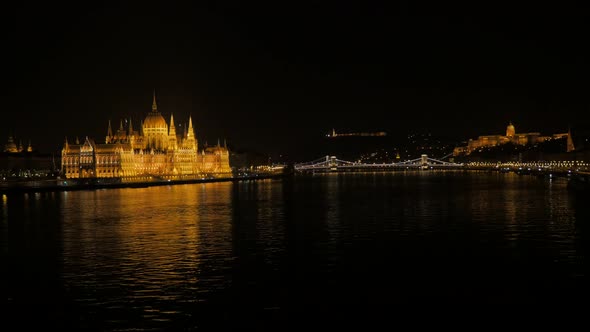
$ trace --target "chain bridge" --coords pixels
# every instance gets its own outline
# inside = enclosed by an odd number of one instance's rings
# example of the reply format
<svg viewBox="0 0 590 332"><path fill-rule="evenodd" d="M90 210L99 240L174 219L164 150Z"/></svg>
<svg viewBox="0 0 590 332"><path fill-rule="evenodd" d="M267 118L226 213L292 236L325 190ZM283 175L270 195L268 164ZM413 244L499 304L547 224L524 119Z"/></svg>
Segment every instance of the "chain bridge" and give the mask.
<svg viewBox="0 0 590 332"><path fill-rule="evenodd" d="M327 156L308 162L295 164L294 167L296 171L328 171L351 170L389 169L437 169L442 168L446 169L453 168L461 168L465 165L461 164L448 162L431 158L424 154L419 158L402 162L390 163L369 163L355 162L338 159L336 156Z"/></svg>

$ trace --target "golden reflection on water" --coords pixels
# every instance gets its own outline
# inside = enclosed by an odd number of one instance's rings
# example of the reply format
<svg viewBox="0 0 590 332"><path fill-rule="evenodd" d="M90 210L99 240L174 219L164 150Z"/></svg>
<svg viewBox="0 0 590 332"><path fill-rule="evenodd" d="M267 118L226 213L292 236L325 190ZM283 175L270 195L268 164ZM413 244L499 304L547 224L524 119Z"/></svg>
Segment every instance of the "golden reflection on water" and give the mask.
<svg viewBox="0 0 590 332"><path fill-rule="evenodd" d="M8 198L6 194L2 194L2 210L3 220L6 221L7 221L8 217Z"/></svg>
<svg viewBox="0 0 590 332"><path fill-rule="evenodd" d="M105 277L111 278L111 287L132 298L150 298L168 301L177 300L187 289L199 292L199 275L207 274L202 271L213 267L217 264L210 260L231 258L231 183L209 183L201 184L131 189L86 191L63 193L62 200L64 263L74 282L81 282L87 287L91 287ZM80 273L85 274L87 278L76 278ZM208 266L200 266L204 259Z"/></svg>
<svg viewBox="0 0 590 332"><path fill-rule="evenodd" d="M452 278L471 277L473 259L495 264L510 280L514 265L503 265L488 257L499 257L506 261L526 264L531 254L549 270L553 270L555 262L563 262L565 271L580 274L584 252L581 223L577 225L574 218L587 219L588 209L581 197L577 200L568 193L563 181L548 182L537 178L507 174L444 172L408 172L388 173L368 172L364 174L321 174L293 179L211 183L131 189L117 189L37 194L3 195L1 205L5 219L8 212L8 222L0 227L6 252L18 255L21 249L35 248L35 256L44 262L56 261L60 295L75 302L71 305L91 318L108 318L103 330L122 330L140 327L162 329L162 322L181 322L188 317L198 322L199 305L219 300L229 307L242 298L251 307L276 308L289 301L302 289L288 284L294 275L329 285L335 277L350 280L353 290L364 292L366 285L348 277L348 272L359 272L370 276L385 272L389 266L410 272L425 260L436 261L443 255L460 266ZM56 246L55 255L44 256L36 253L52 248ZM422 290L424 283L414 284L407 285ZM45 281L48 275L38 275L38 279ZM383 264L383 270L371 264ZM369 270L358 269L359 263ZM255 297L263 298L256 305Z"/></svg>

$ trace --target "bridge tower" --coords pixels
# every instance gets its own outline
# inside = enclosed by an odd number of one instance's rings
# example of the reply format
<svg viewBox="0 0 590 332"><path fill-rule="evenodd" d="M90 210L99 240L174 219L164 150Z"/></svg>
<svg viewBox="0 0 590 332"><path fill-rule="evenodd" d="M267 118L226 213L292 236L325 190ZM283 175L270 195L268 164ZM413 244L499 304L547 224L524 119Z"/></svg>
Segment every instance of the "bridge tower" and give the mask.
<svg viewBox="0 0 590 332"><path fill-rule="evenodd" d="M336 171L338 166L337 157L335 156L330 156L328 162L330 169L330 171ZM328 159L328 156L327 157Z"/></svg>
<svg viewBox="0 0 590 332"><path fill-rule="evenodd" d="M426 154L422 154L421 157L421 166L427 166L428 164L428 155Z"/></svg>

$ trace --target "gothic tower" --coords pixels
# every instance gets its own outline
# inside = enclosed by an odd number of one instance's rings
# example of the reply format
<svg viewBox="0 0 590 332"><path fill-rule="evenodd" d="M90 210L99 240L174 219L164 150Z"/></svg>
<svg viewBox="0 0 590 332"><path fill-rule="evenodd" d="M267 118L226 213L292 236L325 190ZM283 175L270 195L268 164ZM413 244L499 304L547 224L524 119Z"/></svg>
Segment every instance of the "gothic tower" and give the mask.
<svg viewBox="0 0 590 332"><path fill-rule="evenodd" d="M113 139L113 134L111 125L111 121L109 119L108 124L107 135L105 141L106 144L110 144Z"/></svg>
<svg viewBox="0 0 590 332"><path fill-rule="evenodd" d="M174 122L173 116L171 113L170 122L169 132L168 139L168 149L171 150L176 150L177 148L177 139Z"/></svg>
<svg viewBox="0 0 590 332"><path fill-rule="evenodd" d="M193 117L189 116L189 122L185 143L185 147L188 148L192 149L197 150L197 140L196 140L194 131L192 123L192 118Z"/></svg>

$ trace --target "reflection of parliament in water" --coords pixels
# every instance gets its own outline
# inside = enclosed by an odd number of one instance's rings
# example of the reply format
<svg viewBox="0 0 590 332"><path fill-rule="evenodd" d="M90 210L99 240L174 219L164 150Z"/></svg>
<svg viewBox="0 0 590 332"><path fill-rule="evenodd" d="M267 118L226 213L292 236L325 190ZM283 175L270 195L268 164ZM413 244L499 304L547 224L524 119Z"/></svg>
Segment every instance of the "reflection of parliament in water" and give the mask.
<svg viewBox="0 0 590 332"><path fill-rule="evenodd" d="M194 133L191 116L189 122L188 128L182 136L177 135L172 114L170 120L170 127L158 111L154 92L152 110L141 124L138 132L134 130L131 121L126 129L121 125L118 131L113 134L110 122L108 128L105 144L97 144L91 139L87 138L80 144L69 144L66 138L62 153L62 174L67 178L108 178L150 176L159 176L173 178L195 177L200 176L231 177L228 147L219 145L198 150L198 143Z"/></svg>

